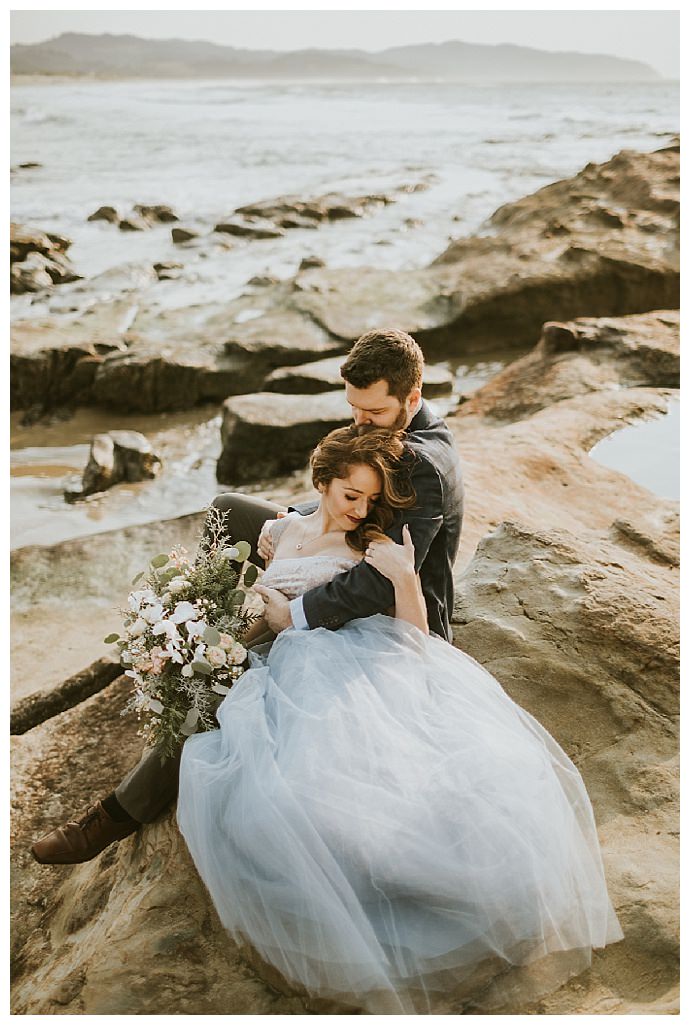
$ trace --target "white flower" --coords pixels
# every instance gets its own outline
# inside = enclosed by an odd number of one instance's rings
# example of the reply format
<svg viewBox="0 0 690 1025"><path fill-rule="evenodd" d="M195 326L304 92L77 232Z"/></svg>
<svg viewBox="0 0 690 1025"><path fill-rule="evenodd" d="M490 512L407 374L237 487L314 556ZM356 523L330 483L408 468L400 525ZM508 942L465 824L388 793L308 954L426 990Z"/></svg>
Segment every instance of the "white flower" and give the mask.
<svg viewBox="0 0 690 1025"><path fill-rule="evenodd" d="M153 626L152 632L154 636L165 635L171 645L182 640L175 623L165 620L161 620Z"/></svg>
<svg viewBox="0 0 690 1025"><path fill-rule="evenodd" d="M149 586L132 592L129 596L128 601L130 608L138 613L143 605L152 604L157 603L158 599L155 593Z"/></svg>
<svg viewBox="0 0 690 1025"><path fill-rule="evenodd" d="M231 649L235 642L235 640L231 634L220 632L220 645L223 649L227 651Z"/></svg>
<svg viewBox="0 0 690 1025"><path fill-rule="evenodd" d="M176 604L173 614L169 617L172 623L181 623L196 619L198 615L198 611L193 604L187 601L183 601Z"/></svg>
<svg viewBox="0 0 690 1025"><path fill-rule="evenodd" d="M190 589L192 585L190 580L183 576L178 576L170 581L168 585L168 592L173 595L178 595Z"/></svg>
<svg viewBox="0 0 690 1025"><path fill-rule="evenodd" d="M203 620L190 620L185 623L187 634L190 640L194 640L195 637L203 636L207 628L207 623Z"/></svg>
<svg viewBox="0 0 690 1025"><path fill-rule="evenodd" d="M158 600L156 604L152 604L141 610L140 615L141 617L151 624L158 623L163 618L164 612L164 607Z"/></svg>
<svg viewBox="0 0 690 1025"><path fill-rule="evenodd" d="M138 637L143 635L148 629L148 625L145 620L141 618L137 618L128 628L128 632L131 637Z"/></svg>
<svg viewBox="0 0 690 1025"><path fill-rule="evenodd" d="M182 664L184 660L179 650L176 648L174 640L170 640L164 649L164 650L174 662Z"/></svg>
<svg viewBox="0 0 690 1025"><path fill-rule="evenodd" d="M209 646L206 651L206 659L213 668L219 668L225 665L226 661L226 654L222 647L218 646Z"/></svg>

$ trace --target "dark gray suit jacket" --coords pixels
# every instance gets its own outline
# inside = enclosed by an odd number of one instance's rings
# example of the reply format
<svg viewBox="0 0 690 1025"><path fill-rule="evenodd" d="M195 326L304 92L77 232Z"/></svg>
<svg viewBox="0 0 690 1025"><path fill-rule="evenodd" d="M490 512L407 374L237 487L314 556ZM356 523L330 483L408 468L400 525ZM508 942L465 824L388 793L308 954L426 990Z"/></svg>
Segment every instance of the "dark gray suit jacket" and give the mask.
<svg viewBox="0 0 690 1025"><path fill-rule="evenodd" d="M451 640L450 620L453 604L453 566L458 550L463 512L463 487L460 463L448 426L423 402L407 429L406 441L410 452L410 473L417 500L414 508L401 511L387 533L397 543L402 543L402 525L408 523L415 550L415 562L426 603L430 631ZM350 570L339 574L328 583L309 590L303 596L303 609L310 628L322 627L337 629L348 621L386 611L394 605L394 590L391 582L364 561ZM300 513L312 512L314 505L296 507Z"/></svg>

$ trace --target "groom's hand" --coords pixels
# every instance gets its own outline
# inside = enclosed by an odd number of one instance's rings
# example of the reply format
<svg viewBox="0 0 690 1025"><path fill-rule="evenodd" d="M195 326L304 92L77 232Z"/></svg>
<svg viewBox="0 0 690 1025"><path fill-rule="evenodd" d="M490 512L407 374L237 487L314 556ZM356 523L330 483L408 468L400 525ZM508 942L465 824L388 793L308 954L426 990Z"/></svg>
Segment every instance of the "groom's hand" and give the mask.
<svg viewBox="0 0 690 1025"><path fill-rule="evenodd" d="M267 587L257 583L253 589L260 595L264 602L264 617L269 627L276 635L288 628L293 626L288 599L283 593L273 588Z"/></svg>

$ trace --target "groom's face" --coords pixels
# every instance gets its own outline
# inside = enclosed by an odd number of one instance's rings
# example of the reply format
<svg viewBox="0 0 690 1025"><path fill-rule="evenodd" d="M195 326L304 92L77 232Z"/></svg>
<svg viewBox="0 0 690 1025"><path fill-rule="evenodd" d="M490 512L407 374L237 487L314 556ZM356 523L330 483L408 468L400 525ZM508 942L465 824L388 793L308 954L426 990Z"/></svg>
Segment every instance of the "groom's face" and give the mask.
<svg viewBox="0 0 690 1025"><path fill-rule="evenodd" d="M354 421L358 427L366 424L398 430L406 428L413 416L412 404L416 406L420 392L416 388L405 401L401 402L397 397L389 394L387 381L382 379L373 383L369 387L358 389L346 381L346 398L351 407Z"/></svg>

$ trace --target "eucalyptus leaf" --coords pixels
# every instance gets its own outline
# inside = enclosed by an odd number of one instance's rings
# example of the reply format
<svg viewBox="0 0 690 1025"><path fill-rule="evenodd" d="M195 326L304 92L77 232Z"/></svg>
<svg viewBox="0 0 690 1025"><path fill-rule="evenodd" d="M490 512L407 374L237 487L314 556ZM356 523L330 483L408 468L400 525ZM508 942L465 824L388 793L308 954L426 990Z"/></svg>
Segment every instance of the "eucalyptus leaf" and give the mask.
<svg viewBox="0 0 690 1025"><path fill-rule="evenodd" d="M215 683L211 688L212 691L216 693L221 695L225 695L229 693L230 688L226 686L219 683Z"/></svg>
<svg viewBox="0 0 690 1025"><path fill-rule="evenodd" d="M160 579L162 583L166 584L176 577L182 574L178 567L172 567L169 569L165 570L165 572L159 575L159 579Z"/></svg>
<svg viewBox="0 0 690 1025"><path fill-rule="evenodd" d="M245 598L245 592L240 589L236 589L231 591L229 595L229 599L233 605L241 606L244 602Z"/></svg>
<svg viewBox="0 0 690 1025"><path fill-rule="evenodd" d="M191 736L197 732L197 724L195 723L194 725L188 726L184 723L180 728L180 733L184 736Z"/></svg>
<svg viewBox="0 0 690 1025"><path fill-rule="evenodd" d="M198 721L199 717L199 710L194 706L190 708L187 714L183 726L195 726Z"/></svg>
<svg viewBox="0 0 690 1025"><path fill-rule="evenodd" d="M251 563L247 568L244 574L243 580L245 587L252 587L256 581L258 576L258 570L256 566Z"/></svg>
<svg viewBox="0 0 690 1025"><path fill-rule="evenodd" d="M151 567L155 569L159 569L166 565L169 561L169 556L161 554L152 559L150 562Z"/></svg>
<svg viewBox="0 0 690 1025"><path fill-rule="evenodd" d="M104 644L112 644L120 639L120 635L116 633L109 633L104 639Z"/></svg>
<svg viewBox="0 0 690 1025"><path fill-rule="evenodd" d="M205 661L197 660L191 663L193 669L195 673L199 673L201 675L210 675L213 670L211 665Z"/></svg>
<svg viewBox="0 0 690 1025"><path fill-rule="evenodd" d="M142 578L144 575L144 571L141 571L133 578L131 582L131 586L135 586Z"/></svg>
<svg viewBox="0 0 690 1025"><path fill-rule="evenodd" d="M220 644L221 636L219 631L213 627L208 626L203 634L203 639L205 643L211 646L216 646Z"/></svg>
<svg viewBox="0 0 690 1025"><path fill-rule="evenodd" d="M247 560L251 552L251 547L247 541L239 541L235 542L234 546L238 551L237 561L241 563Z"/></svg>

